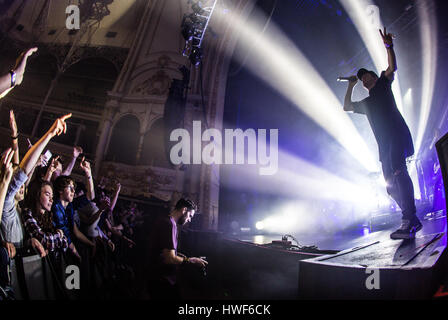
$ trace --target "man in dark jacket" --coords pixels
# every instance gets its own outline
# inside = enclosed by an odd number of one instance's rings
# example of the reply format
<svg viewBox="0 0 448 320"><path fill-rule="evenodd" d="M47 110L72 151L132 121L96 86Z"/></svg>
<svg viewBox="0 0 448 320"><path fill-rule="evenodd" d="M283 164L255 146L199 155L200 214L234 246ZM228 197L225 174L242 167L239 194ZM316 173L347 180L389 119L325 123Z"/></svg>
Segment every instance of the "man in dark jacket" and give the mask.
<svg viewBox="0 0 448 320"><path fill-rule="evenodd" d="M387 191L399 205L402 210L402 226L390 235L392 239L413 239L422 226L416 214L413 184L406 167L406 158L414 154L413 142L409 129L396 105L391 86L397 66L393 45L392 35L387 33L384 27L384 33L380 30L383 41L387 50L389 66L379 77L372 71L360 69L357 75L350 78L344 104L344 110L366 115L378 144L380 160L382 164L383 174L387 184ZM351 102L351 96L358 79L362 81L363 85L369 92L369 97L359 102Z"/></svg>
<svg viewBox="0 0 448 320"><path fill-rule="evenodd" d="M150 264L149 273L150 271L150 279L149 288L151 299L170 300L180 300L180 295L177 283L177 268L182 265L191 264L203 268L207 265L207 261L196 257L186 257L177 252L178 240L178 226L182 226L191 221L196 211L196 205L190 200L181 198L176 204L174 209L169 215L163 216L156 220L152 226L150 234L149 252Z"/></svg>

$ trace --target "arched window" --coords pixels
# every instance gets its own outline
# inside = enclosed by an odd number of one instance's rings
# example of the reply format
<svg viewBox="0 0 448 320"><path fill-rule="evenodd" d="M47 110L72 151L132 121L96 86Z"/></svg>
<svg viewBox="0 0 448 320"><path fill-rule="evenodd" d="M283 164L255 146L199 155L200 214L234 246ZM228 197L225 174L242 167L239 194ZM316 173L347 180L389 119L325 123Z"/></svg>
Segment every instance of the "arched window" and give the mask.
<svg viewBox="0 0 448 320"><path fill-rule="evenodd" d="M118 162L132 165L136 165L136 158L140 136L140 126L139 121L134 115L126 115L119 120L114 127L110 141L106 160L111 161Z"/></svg>
<svg viewBox="0 0 448 320"><path fill-rule="evenodd" d="M159 119L154 122L149 131L145 134L142 151L140 159L140 164L145 165L149 165L157 167L168 168L172 168L168 158L169 153L166 153L165 144L166 143L164 133L164 119Z"/></svg>
<svg viewBox="0 0 448 320"><path fill-rule="evenodd" d="M41 103L45 97L53 79L57 73L57 60L52 54L34 54L27 62L26 74L21 85L16 87L10 94L11 96L21 100L21 99L34 102Z"/></svg>
<svg viewBox="0 0 448 320"><path fill-rule="evenodd" d="M56 118L65 113L76 111L86 114L92 114L101 115L107 99L107 92L111 90L118 75L116 68L111 62L103 58L87 58L79 61L70 66L59 78L52 92L48 101L47 106L56 107L60 111L54 111L44 110L37 129L36 136L40 137L46 132ZM67 133L57 137L53 141L71 146L75 144L80 145L88 156L92 156L96 147L96 134L99 125L98 121L86 119L82 115L77 117L76 114L67 122ZM40 73L44 72L46 66L42 66L42 70Z"/></svg>

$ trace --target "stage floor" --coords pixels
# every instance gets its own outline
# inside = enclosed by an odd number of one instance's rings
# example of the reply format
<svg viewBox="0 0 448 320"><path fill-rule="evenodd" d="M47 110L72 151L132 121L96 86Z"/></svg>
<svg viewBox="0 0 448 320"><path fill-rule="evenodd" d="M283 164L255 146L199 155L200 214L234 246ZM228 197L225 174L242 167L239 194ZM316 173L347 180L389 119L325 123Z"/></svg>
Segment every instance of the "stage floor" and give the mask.
<svg viewBox="0 0 448 320"><path fill-rule="evenodd" d="M387 227L383 227L381 230L370 232L370 228L359 228L348 231L339 232L331 234L329 233L322 233L292 234L299 242L303 246L315 245L321 250L344 250L368 244L377 241L386 239L388 235L397 229L401 223L400 219L393 219L393 223L390 223ZM416 238L426 237L430 235L434 235L446 231L447 220L444 216L436 219L424 219L422 216L420 219L423 225L422 230L417 233ZM231 234L226 237L260 245L270 243L274 240L281 240L282 234Z"/></svg>

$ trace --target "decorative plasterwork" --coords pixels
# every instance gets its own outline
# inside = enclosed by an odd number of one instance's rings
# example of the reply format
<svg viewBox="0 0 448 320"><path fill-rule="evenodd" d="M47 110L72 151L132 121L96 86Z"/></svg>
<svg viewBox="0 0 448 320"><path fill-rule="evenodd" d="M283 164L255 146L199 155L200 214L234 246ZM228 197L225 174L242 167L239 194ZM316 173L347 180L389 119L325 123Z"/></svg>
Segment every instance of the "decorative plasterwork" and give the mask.
<svg viewBox="0 0 448 320"><path fill-rule="evenodd" d="M39 48L39 54L49 54L55 57L58 68L64 71L74 64L84 59L91 58L103 58L113 63L118 73L123 66L129 52L128 48L111 47L105 46L98 47L84 46L76 47L71 56L67 60L66 57L70 50L71 45L68 44L64 45L53 43L37 43L33 44ZM30 44L14 39L8 37L3 34L3 39L0 50L3 52L10 52L16 54L20 51L23 51L31 46Z"/></svg>
<svg viewBox="0 0 448 320"><path fill-rule="evenodd" d="M173 193L179 191L179 181L182 181L183 172L170 169L152 167L148 166L133 166L117 163L103 162L103 165L100 171L100 176L104 179L106 184L110 181L117 179L126 187L122 193L131 196L144 196L148 197L153 196L165 201L169 201Z"/></svg>
<svg viewBox="0 0 448 320"><path fill-rule="evenodd" d="M66 59L67 54L69 53L70 47L69 45L50 44L43 43L38 45L41 52L46 52L55 56L58 62L58 66L64 71L76 63L84 59L91 58L103 58L113 63L118 73L123 66L129 51L127 48L107 47L90 47L88 46L76 47L72 54Z"/></svg>
<svg viewBox="0 0 448 320"><path fill-rule="evenodd" d="M131 94L136 95L150 95L163 96L169 94L169 89L171 85L171 78L163 70L159 70L153 75L148 79L139 84L132 90Z"/></svg>

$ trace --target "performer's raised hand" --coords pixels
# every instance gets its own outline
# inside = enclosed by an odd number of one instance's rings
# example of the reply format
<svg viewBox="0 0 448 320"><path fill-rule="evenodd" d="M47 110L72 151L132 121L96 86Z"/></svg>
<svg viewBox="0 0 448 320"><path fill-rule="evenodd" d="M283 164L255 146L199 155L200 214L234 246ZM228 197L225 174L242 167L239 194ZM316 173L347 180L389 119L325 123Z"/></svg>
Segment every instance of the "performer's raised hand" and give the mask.
<svg viewBox="0 0 448 320"><path fill-rule="evenodd" d="M357 76L353 75L354 76L351 76L348 78L349 82L349 84L354 85L358 82L358 80Z"/></svg>
<svg viewBox="0 0 448 320"><path fill-rule="evenodd" d="M393 47L393 38L394 38L392 34L391 33L387 33L386 28L385 26L384 29L384 33L380 28L379 31L381 36L384 43L387 49Z"/></svg>

